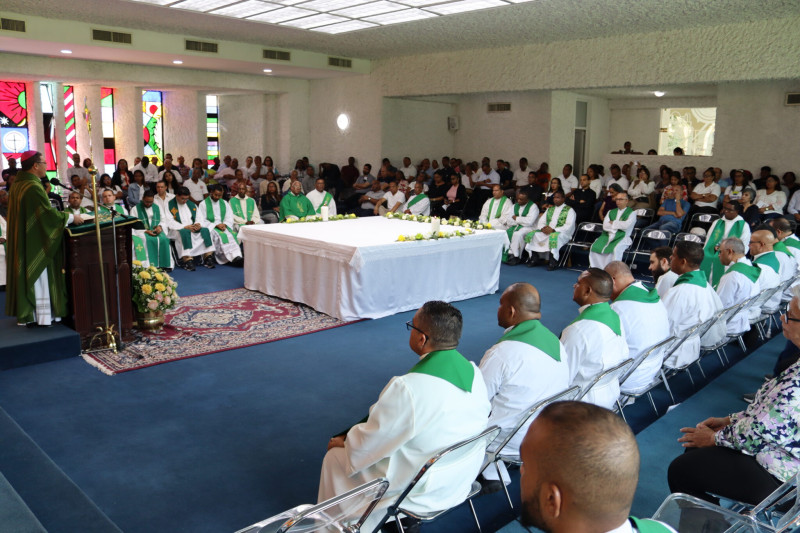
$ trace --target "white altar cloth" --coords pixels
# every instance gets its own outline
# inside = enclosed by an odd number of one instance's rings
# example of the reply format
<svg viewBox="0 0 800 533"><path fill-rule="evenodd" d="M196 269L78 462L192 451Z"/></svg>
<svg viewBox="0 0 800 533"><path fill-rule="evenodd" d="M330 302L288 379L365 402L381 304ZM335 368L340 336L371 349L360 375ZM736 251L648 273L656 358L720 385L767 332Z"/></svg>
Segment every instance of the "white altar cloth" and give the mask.
<svg viewBox="0 0 800 533"><path fill-rule="evenodd" d="M377 217L337 221L243 226L242 233L245 255L244 276L246 288L308 305L319 311L344 320L382 317L418 308L428 300L457 301L492 293L498 289L501 254L508 241L506 231L482 230L471 236L426 241L396 242L399 235L413 235L430 231L430 224ZM458 228L442 225L441 231L449 232Z"/></svg>

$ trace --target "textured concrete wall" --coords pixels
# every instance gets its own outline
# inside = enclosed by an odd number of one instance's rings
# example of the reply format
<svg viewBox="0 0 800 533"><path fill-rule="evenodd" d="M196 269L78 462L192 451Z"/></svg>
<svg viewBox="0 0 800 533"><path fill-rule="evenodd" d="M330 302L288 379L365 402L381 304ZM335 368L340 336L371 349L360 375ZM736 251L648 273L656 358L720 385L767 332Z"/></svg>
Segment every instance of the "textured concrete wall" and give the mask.
<svg viewBox="0 0 800 533"><path fill-rule="evenodd" d="M384 98L383 102L382 155L389 158L396 167L402 166L402 157L409 156L415 165L424 157L437 158L454 153L455 133L448 131L447 118L456 114L456 105L451 103L430 101L422 101L392 98ZM376 159L373 164L379 163Z"/></svg>
<svg viewBox="0 0 800 533"><path fill-rule="evenodd" d="M165 153L172 153L177 165L177 156L182 155L189 163L195 157L206 158L207 147L205 95L193 90L171 90L163 92Z"/></svg>
<svg viewBox="0 0 800 533"><path fill-rule="evenodd" d="M143 155L143 124L142 89L138 87L121 87L115 89L114 100L114 111L115 133L117 159L126 159L131 169L134 165L135 157Z"/></svg>
<svg viewBox="0 0 800 533"><path fill-rule="evenodd" d="M77 150L81 157L81 161L91 157L96 167L101 171L103 167L103 145L102 122L100 102L101 85L74 85ZM83 116L85 106L87 106L91 114L91 134L88 132L87 124ZM91 135L91 147L89 141Z"/></svg>
<svg viewBox="0 0 800 533"><path fill-rule="evenodd" d="M220 149L221 157L228 155L239 159L240 166L244 166L245 158L249 155L254 156L262 153L265 141L264 125L267 119L266 110L266 96L261 94L253 95L223 95L219 97L220 135Z"/></svg>

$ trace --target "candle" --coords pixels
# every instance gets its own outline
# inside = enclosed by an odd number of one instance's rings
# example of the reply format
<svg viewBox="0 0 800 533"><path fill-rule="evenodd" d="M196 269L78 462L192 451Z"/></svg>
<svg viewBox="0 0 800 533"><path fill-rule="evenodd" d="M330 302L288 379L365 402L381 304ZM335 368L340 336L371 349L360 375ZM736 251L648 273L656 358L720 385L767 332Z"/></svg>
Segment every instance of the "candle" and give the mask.
<svg viewBox="0 0 800 533"><path fill-rule="evenodd" d="M440 228L440 219L437 217L435 217L431 219L431 229L433 233L435 233L439 232Z"/></svg>
<svg viewBox="0 0 800 533"><path fill-rule="evenodd" d="M329 219L329 207L327 206L322 206L320 212L321 210L322 220L324 221L328 221Z"/></svg>

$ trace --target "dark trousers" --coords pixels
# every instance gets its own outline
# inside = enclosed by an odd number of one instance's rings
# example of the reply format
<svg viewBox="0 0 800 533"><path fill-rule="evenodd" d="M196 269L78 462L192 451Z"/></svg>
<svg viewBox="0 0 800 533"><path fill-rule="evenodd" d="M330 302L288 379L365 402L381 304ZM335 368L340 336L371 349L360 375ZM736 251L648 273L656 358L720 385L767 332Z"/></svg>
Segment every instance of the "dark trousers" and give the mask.
<svg viewBox="0 0 800 533"><path fill-rule="evenodd" d="M682 492L716 504L720 501L708 493L756 505L779 487L782 483L766 470L752 457L730 448L716 446L705 448L689 448L685 453L673 460L668 469L668 482L671 492Z"/></svg>
<svg viewBox="0 0 800 533"><path fill-rule="evenodd" d="M773 370L773 375L777 376L797 361L800 354L797 347L791 342L787 340L785 348L779 355Z"/></svg>

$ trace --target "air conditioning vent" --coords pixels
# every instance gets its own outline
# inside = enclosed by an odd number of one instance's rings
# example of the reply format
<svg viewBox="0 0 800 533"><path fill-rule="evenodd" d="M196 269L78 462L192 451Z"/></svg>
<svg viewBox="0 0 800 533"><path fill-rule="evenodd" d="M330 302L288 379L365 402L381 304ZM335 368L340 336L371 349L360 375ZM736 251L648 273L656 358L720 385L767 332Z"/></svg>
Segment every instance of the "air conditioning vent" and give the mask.
<svg viewBox="0 0 800 533"><path fill-rule="evenodd" d="M206 42L190 40L185 40L185 49L190 51L194 51L208 53L218 53L218 44L211 42Z"/></svg>
<svg viewBox="0 0 800 533"><path fill-rule="evenodd" d="M352 61L351 59L332 57L328 57L328 65L331 66L343 68L352 68Z"/></svg>
<svg viewBox="0 0 800 533"><path fill-rule="evenodd" d="M263 58L266 59L286 61L291 61L291 53L286 51L263 49Z"/></svg>
<svg viewBox="0 0 800 533"><path fill-rule="evenodd" d="M487 106L487 112L492 113L507 112L511 112L511 103L489 103Z"/></svg>
<svg viewBox="0 0 800 533"><path fill-rule="evenodd" d="M0 28L3 30L21 32L26 32L26 25L25 21L5 18L0 18Z"/></svg>
<svg viewBox="0 0 800 533"><path fill-rule="evenodd" d="M457 116L448 116L447 119L448 130L451 131L456 131L459 129L460 125L459 117Z"/></svg>
<svg viewBox="0 0 800 533"><path fill-rule="evenodd" d="M785 104L788 105L800 105L800 93L787 93L786 96Z"/></svg>
<svg viewBox="0 0 800 533"><path fill-rule="evenodd" d="M105 30L92 29L92 39L96 41L101 41L125 44L132 44L132 34Z"/></svg>

